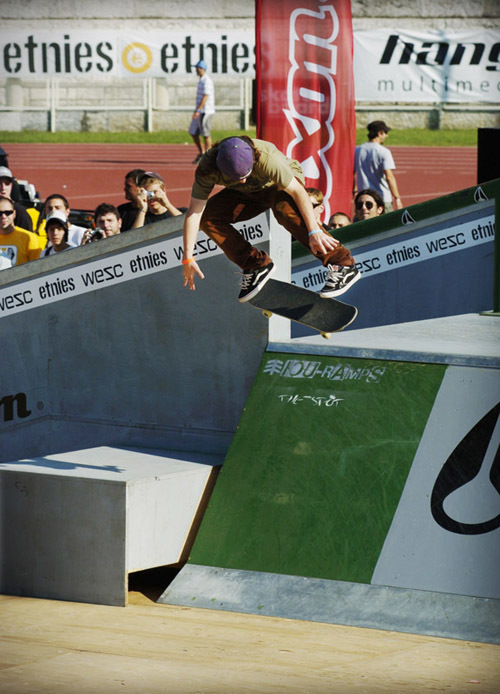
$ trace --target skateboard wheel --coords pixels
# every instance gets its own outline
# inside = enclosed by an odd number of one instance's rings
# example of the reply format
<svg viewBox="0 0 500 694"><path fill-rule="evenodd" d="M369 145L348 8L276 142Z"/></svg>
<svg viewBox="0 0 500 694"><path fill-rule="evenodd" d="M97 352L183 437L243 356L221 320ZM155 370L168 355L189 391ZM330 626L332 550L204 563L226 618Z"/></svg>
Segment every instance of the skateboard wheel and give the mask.
<svg viewBox="0 0 500 694"><path fill-rule="evenodd" d="M321 336L326 339L329 339L331 337L331 333L327 332L321 332Z"/></svg>
<svg viewBox="0 0 500 694"><path fill-rule="evenodd" d="M272 312L267 310L263 310L262 313L267 319L271 318L272 314Z"/></svg>

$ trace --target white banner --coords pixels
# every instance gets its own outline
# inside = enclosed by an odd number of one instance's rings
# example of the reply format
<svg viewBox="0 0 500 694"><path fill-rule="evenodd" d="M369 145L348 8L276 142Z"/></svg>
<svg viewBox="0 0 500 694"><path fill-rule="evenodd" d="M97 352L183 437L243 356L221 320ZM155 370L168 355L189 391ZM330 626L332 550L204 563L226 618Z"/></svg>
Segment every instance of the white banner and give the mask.
<svg viewBox="0 0 500 694"><path fill-rule="evenodd" d="M34 30L24 32L0 31L0 77L44 77L53 76L179 77L196 74L194 66L201 58L207 62L209 72L216 76L255 77L255 37L253 31L170 32L161 30L128 32L110 29L104 30L47 32ZM383 28L375 31L354 30L354 72L356 99L360 101L385 102L473 102L500 103L500 30L473 30L465 32L439 31L421 32Z"/></svg>
<svg viewBox="0 0 500 694"><path fill-rule="evenodd" d="M138 250L125 251L103 259L98 259L47 275L40 276L11 286L0 288L0 318L56 302L74 296L80 295L173 268L180 268L183 255L182 237L153 243ZM258 244L269 240L269 227L265 212L250 220L233 224L245 239L254 244ZM201 232L192 255L199 261L222 253L221 249L210 239ZM42 273L44 258L30 262L37 263L37 267ZM106 244L106 238L95 242L104 249L100 244ZM65 256L75 251L71 249L64 252ZM179 283L183 281L179 270Z"/></svg>
<svg viewBox="0 0 500 694"><path fill-rule="evenodd" d="M476 220L459 224L403 241L394 242L379 248L361 253L354 253L358 269L366 276L370 276L399 269L403 267L467 249L481 244L493 241L495 234L495 219L493 214ZM326 278L326 271L324 267L318 264L318 266L293 273L292 282L306 289L319 291L323 285Z"/></svg>
<svg viewBox="0 0 500 694"><path fill-rule="evenodd" d="M482 30L462 32L438 31L419 32L391 29L378 29L374 31L358 31L354 33L354 60L356 100L379 102L437 102L448 103L493 102L500 103L500 30Z"/></svg>
<svg viewBox="0 0 500 694"><path fill-rule="evenodd" d="M186 33L158 31L128 33L110 29L105 31L76 31L44 32L32 31L24 33L0 32L0 77L84 76L155 77L196 75L195 64L201 59L206 60L210 74L225 76L254 76L255 40L253 32L238 31L224 32L198 32Z"/></svg>

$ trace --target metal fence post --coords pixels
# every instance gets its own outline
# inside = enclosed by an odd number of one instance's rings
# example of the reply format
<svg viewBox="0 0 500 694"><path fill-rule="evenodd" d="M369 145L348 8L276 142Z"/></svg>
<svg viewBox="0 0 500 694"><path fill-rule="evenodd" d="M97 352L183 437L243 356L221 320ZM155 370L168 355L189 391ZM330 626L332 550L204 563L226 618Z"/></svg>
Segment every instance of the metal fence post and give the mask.
<svg viewBox="0 0 500 694"><path fill-rule="evenodd" d="M49 92L50 114L50 132L56 132L56 90L58 86L57 82L57 78L53 77L49 77Z"/></svg>
<svg viewBox="0 0 500 694"><path fill-rule="evenodd" d="M154 128L153 121L153 78L150 77L145 80L147 107L146 124L147 132L153 132Z"/></svg>

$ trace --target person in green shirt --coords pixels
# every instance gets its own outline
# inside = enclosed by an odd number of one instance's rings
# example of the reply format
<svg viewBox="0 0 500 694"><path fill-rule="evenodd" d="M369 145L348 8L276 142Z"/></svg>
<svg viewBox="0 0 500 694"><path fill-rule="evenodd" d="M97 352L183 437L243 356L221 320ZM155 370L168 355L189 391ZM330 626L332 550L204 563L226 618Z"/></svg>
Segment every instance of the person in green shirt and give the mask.
<svg viewBox="0 0 500 694"><path fill-rule="evenodd" d="M283 155L273 143L247 137L231 137L218 142L204 154L197 167L190 202L184 222L183 235L184 250L183 263L184 286L194 291L196 274L203 279L204 275L193 255L198 232L201 228L242 271L241 291L238 298L240 302L248 301L257 294L275 269L273 262L267 253L248 242L233 226L234 222L248 220L271 208L278 222L327 267L327 279L319 295L325 298L336 296L344 292L361 277L350 251L318 226L310 199L306 191L304 174L298 162ZM209 198L214 186L223 186L223 190Z"/></svg>

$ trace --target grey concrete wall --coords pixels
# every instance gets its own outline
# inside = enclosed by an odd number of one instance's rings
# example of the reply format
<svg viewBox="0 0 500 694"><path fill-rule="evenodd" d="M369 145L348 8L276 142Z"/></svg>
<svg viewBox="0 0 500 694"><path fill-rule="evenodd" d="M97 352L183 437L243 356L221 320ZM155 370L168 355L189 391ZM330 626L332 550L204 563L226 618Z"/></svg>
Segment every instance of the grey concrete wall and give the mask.
<svg viewBox="0 0 500 694"><path fill-rule="evenodd" d="M6 406L0 408L0 461L104 445L127 445L225 453L233 434L267 342L267 322L257 310L237 302L238 284L234 268L222 254L204 261L205 278L193 293L183 287L180 266L0 318L2 356L0 399L24 393L26 400L25 412L15 400L10 418ZM59 273L104 258L116 263L121 252L135 250L146 256L149 245L180 233L180 222L172 220L14 268L0 273L0 289L6 285L20 292L27 281L42 276L55 282Z"/></svg>
<svg viewBox="0 0 500 694"><path fill-rule="evenodd" d="M10 22L31 23L35 20L41 29L63 21L68 28L80 27L83 19L88 27L101 26L101 20L111 20L114 27L137 26L137 21L141 22L141 29L157 29L159 18L167 31L188 25L194 30L226 29L230 25L232 29L248 29L255 17L254 3L243 0L185 0L181 3L176 0L109 0L106 4L96 0L87 0L82 3L76 3L71 0L33 0L21 3L16 0L3 0L0 7L0 17ZM428 0L416 0L412 2L388 0L351 0L353 28L374 28L383 24L387 20L391 20L391 26L426 29L452 28L457 29L470 28L471 25L498 28L499 6L497 0L442 0L438 3Z"/></svg>

